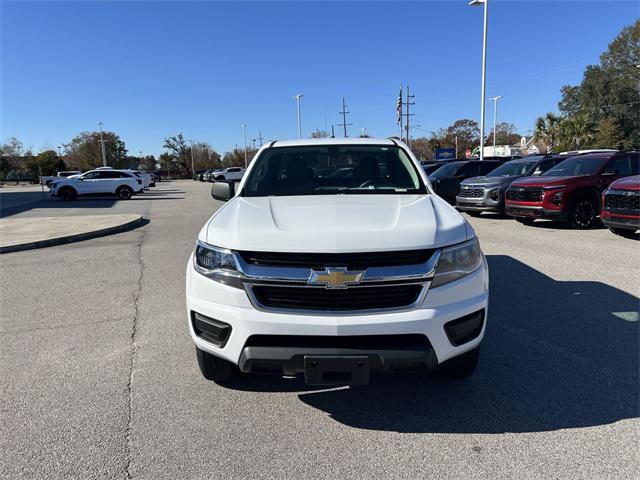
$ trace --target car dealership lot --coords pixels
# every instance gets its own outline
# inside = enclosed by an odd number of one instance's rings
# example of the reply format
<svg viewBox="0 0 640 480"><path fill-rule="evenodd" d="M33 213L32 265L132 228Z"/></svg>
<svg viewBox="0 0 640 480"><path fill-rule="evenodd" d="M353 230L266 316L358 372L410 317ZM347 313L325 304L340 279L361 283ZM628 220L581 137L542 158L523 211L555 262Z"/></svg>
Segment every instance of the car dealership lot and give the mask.
<svg viewBox="0 0 640 480"><path fill-rule="evenodd" d="M358 478L516 478L634 478L640 474L637 463L638 401L638 298L640 294L640 259L637 242L612 235L604 228L578 232L541 221L529 227L495 216L471 218L491 267L491 298L488 327L479 368L472 377L460 383L418 374L374 378L368 387L322 389L307 387L301 380L251 376L229 389L205 381L199 373L185 320L184 269L198 230L220 203L210 199L208 183L185 181L162 183L156 190L128 201L82 199L70 206L52 199L25 204L15 203L10 215L35 217L81 210L80 214L135 212L143 214L151 222L138 230L75 244L1 255L2 416L0 420L0 478L299 478L303 477Z"/></svg>

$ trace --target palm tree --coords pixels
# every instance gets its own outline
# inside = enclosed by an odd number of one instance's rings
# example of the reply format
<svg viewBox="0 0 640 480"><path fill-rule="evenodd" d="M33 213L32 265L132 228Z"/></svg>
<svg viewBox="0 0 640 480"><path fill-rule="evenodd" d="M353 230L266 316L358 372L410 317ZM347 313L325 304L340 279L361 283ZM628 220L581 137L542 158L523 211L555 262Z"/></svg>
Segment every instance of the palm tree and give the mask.
<svg viewBox="0 0 640 480"><path fill-rule="evenodd" d="M560 129L562 121L562 117L551 112L549 112L544 116L537 119L535 126L535 134L547 144L549 153L552 153L555 146L560 136Z"/></svg>
<svg viewBox="0 0 640 480"><path fill-rule="evenodd" d="M595 129L591 121L583 114L577 114L565 119L562 123L563 136L569 141L571 145L577 149L590 145L594 137Z"/></svg>

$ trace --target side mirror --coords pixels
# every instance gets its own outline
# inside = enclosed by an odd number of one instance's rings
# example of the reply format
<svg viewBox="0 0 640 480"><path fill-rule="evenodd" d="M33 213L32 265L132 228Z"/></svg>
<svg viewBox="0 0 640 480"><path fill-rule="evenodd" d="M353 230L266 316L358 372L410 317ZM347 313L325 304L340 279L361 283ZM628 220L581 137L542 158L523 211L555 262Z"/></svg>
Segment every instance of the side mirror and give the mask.
<svg viewBox="0 0 640 480"><path fill-rule="evenodd" d="M225 181L217 181L213 183L211 191L211 195L213 199L223 201L227 201L232 198L235 194L235 182L229 183Z"/></svg>
<svg viewBox="0 0 640 480"><path fill-rule="evenodd" d="M614 176L619 174L620 173L616 170L609 170L605 171L600 175L605 176Z"/></svg>

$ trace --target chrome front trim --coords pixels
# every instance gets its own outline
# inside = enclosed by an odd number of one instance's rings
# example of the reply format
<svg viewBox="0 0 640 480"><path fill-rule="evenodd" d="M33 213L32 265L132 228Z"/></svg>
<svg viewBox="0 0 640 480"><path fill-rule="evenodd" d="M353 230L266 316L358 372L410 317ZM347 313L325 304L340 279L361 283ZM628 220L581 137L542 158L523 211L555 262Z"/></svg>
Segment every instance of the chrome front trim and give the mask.
<svg viewBox="0 0 640 480"><path fill-rule="evenodd" d="M262 305L257 299L252 288L254 285L250 283L245 283L244 287L248 297L253 307L260 311L268 313L291 314L296 314L316 316L337 317L403 312L418 309L424 302L432 281L426 281L424 282L403 283L399 285L416 284L421 284L422 288L416 300L412 303L403 307L351 310L342 310L338 311L330 310L325 311L289 308L275 308ZM358 286L347 287L350 289L361 288L366 288L374 285L362 285ZM296 287L293 285L272 285L280 287ZM398 284L389 283L384 286L397 286ZM317 288L324 289L323 287L311 286L305 288Z"/></svg>
<svg viewBox="0 0 640 480"><path fill-rule="evenodd" d="M273 267L252 265L244 261L240 255L234 254L244 281L251 282L295 283L306 285L313 272L312 268L286 267ZM427 279L433 277L440 255L440 250L436 250L431 256L428 261L422 264L382 267L371 267L366 270L360 284L371 282L390 282L406 280Z"/></svg>

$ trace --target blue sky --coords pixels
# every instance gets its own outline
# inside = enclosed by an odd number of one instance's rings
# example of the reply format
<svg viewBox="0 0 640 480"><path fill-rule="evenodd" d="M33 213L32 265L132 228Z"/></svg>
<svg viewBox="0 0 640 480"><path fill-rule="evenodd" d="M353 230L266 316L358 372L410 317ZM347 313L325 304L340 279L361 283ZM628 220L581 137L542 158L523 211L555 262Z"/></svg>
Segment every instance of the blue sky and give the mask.
<svg viewBox="0 0 640 480"><path fill-rule="evenodd" d="M372 137L397 134L394 109L400 83L410 84L416 100L414 122L426 130L436 130L460 118L479 119L482 9L469 7L465 0L442 1L390 2L343 1L339 2L187 2L3 1L1 5L1 140L14 135L36 151L65 143L81 131L96 130L98 121L122 137L131 153L160 154L164 137L183 131L186 138L209 142L220 153L242 143L241 124L246 122L249 141L261 130L267 140L297 137L294 94L302 92L303 135L338 124L341 97L347 97L351 136L356 136L364 126ZM489 22L487 96L502 95L498 120L514 123L522 134L533 128L536 116L556 109L561 85L579 83L585 66L595 62L619 31L639 17L638 3L618 1L523 1L491 0ZM492 121L492 105L487 104L488 126Z"/></svg>

